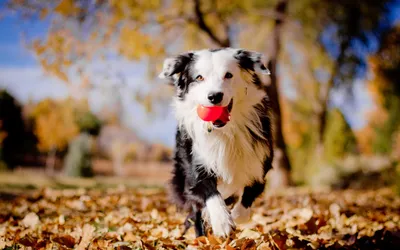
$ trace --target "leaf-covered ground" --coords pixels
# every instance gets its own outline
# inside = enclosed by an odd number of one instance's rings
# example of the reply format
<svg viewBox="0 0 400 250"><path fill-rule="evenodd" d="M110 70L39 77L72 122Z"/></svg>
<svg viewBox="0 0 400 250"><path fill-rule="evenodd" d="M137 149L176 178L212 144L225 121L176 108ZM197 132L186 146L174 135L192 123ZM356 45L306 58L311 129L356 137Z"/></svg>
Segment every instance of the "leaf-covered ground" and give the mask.
<svg viewBox="0 0 400 250"><path fill-rule="evenodd" d="M238 230L228 239L219 239L211 235L195 239L193 229L185 236L181 236L185 214L178 212L173 204L169 203L164 189L136 188L126 188L120 187L100 190L72 189L51 189L47 188L27 194L11 195L2 194L0 206L0 249L400 249L400 198L395 196L389 188L371 191L357 191L353 190L341 191L307 192L296 189L288 190L280 194L270 195L258 200L253 213L252 221L248 224L239 226Z"/></svg>

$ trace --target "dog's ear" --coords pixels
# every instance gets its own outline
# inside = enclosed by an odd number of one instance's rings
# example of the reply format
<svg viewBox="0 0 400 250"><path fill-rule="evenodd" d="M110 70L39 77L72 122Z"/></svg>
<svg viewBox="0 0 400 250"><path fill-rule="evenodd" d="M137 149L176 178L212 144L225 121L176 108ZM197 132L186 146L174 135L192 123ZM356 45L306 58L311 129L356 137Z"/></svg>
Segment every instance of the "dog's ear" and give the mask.
<svg viewBox="0 0 400 250"><path fill-rule="evenodd" d="M249 72L253 72L258 75L258 76L264 84L269 84L269 79L268 75L272 74L271 73L269 69L267 67L267 59L264 54L258 52L239 49L234 56L238 61L239 66L240 68Z"/></svg>
<svg viewBox="0 0 400 250"><path fill-rule="evenodd" d="M159 74L159 78L163 79L167 79L169 80L171 84L176 81L179 77L180 74L184 71L186 67L193 59L193 54L192 52L188 52L174 57L167 58L164 60L162 72Z"/></svg>

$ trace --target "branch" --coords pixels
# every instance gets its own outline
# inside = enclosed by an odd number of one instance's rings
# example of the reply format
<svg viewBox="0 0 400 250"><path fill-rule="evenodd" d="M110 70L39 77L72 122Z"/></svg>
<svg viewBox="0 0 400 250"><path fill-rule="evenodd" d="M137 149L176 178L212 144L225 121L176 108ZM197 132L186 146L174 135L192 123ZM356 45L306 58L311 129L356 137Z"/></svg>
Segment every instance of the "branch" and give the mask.
<svg viewBox="0 0 400 250"><path fill-rule="evenodd" d="M217 37L217 36L210 28L205 22L204 17L204 13L201 11L200 0L194 0L194 10L196 18L195 22L201 30L205 32L213 41L222 47L229 47L231 42L230 41L228 37L224 39L221 39Z"/></svg>
<svg viewBox="0 0 400 250"><path fill-rule="evenodd" d="M288 22L296 22L285 13L280 12L275 10L269 9L265 9L263 10L256 10L252 11L252 14L269 18L273 20L276 20Z"/></svg>

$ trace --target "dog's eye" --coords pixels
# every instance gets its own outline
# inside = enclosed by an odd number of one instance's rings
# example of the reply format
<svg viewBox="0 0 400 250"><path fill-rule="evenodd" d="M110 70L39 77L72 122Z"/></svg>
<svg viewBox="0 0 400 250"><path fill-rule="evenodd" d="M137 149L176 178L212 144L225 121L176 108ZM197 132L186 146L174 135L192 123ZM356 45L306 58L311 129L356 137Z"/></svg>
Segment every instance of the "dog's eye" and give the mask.
<svg viewBox="0 0 400 250"><path fill-rule="evenodd" d="M229 79L233 77L233 75L229 72L226 73L224 78L227 79Z"/></svg>
<svg viewBox="0 0 400 250"><path fill-rule="evenodd" d="M196 77L197 82L198 81L203 81L204 80L203 76L199 75Z"/></svg>

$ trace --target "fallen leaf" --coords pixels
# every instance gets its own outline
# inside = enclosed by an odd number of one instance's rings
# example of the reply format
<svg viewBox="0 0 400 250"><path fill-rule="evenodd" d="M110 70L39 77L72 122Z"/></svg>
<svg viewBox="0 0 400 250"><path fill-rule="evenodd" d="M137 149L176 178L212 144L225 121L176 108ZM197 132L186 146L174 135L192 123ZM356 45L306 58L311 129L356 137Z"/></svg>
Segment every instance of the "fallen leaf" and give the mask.
<svg viewBox="0 0 400 250"><path fill-rule="evenodd" d="M88 224L86 224L83 226L82 233L82 237L80 242L78 246L77 247L78 250L83 250L87 248L87 247L90 243L94 235L95 228L92 226Z"/></svg>
<svg viewBox="0 0 400 250"><path fill-rule="evenodd" d="M29 235L26 235L20 239L18 240L18 244L19 243L25 246L32 247L36 245L38 239L28 234Z"/></svg>
<svg viewBox="0 0 400 250"><path fill-rule="evenodd" d="M239 239L242 238L256 239L260 238L261 234L258 232L254 230L247 228L243 230L238 237Z"/></svg>
<svg viewBox="0 0 400 250"><path fill-rule="evenodd" d="M75 246L76 242L74 238L72 236L64 234L65 235L59 235L53 238L52 241L64 246L66 246L70 248L73 248Z"/></svg>
<svg viewBox="0 0 400 250"><path fill-rule="evenodd" d="M40 221L39 218L36 213L30 212L30 213L26 215L22 221L22 225L26 227L33 228L35 228L37 224L38 225Z"/></svg>
<svg viewBox="0 0 400 250"><path fill-rule="evenodd" d="M264 243L266 242L262 243L257 247L257 250L272 250L269 243Z"/></svg>
<svg viewBox="0 0 400 250"><path fill-rule="evenodd" d="M218 245L222 243L222 241L218 238L212 235L210 235L206 238L208 238L209 244L214 245Z"/></svg>
<svg viewBox="0 0 400 250"><path fill-rule="evenodd" d="M247 249L252 250L256 249L256 244L254 240L252 239L246 239L242 245L241 248L241 250L245 250Z"/></svg>

